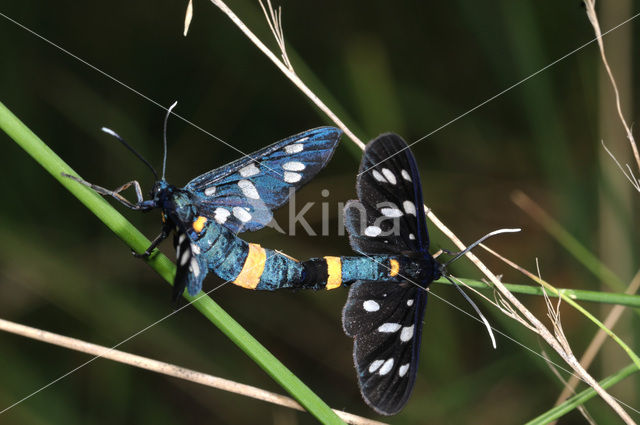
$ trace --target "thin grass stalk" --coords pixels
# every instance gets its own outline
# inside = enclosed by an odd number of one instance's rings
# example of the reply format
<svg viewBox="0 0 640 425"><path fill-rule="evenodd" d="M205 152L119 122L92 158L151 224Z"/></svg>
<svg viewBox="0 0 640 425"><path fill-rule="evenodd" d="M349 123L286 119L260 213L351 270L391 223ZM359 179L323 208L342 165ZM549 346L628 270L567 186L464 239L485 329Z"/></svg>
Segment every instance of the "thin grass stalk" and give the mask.
<svg viewBox="0 0 640 425"><path fill-rule="evenodd" d="M297 410L304 411L301 405L291 398L255 387L164 362L118 350L35 328L2 319L0 319L0 330L58 346L147 370L214 388ZM355 425L384 425L384 423L337 410L333 411L348 423Z"/></svg>
<svg viewBox="0 0 640 425"><path fill-rule="evenodd" d="M35 160L78 199L124 242L137 252L143 252L151 242L104 199L92 190L69 179L62 177L61 173L77 175L72 168L59 157L3 104L0 102L0 128L4 131ZM257 364L323 424L340 424L344 423L328 406L236 321L207 295L193 297L185 295L186 299L252 359ZM158 253L146 262L171 285L175 275L175 266L164 254Z"/></svg>
<svg viewBox="0 0 640 425"><path fill-rule="evenodd" d="M526 425L539 425L546 424L557 419L570 412L587 401L597 395L593 388L588 388L569 399L560 405L555 407L526 423ZM602 388L607 389L640 370L635 364L630 364L616 373L600 381L599 384Z"/></svg>
<svg viewBox="0 0 640 425"><path fill-rule="evenodd" d="M623 349L638 368L640 368L640 359L631 348L610 329L589 312L565 294L561 293L552 285L524 268L516 264L494 251L482 244L479 245L499 259L536 282L552 293L559 297L581 313L605 332Z"/></svg>
<svg viewBox="0 0 640 425"><path fill-rule="evenodd" d="M618 306L640 308L640 295L636 295L621 293L615 293L596 291L562 288L556 288L559 293L547 293L549 297L555 298L562 294L573 300L605 304L620 305ZM504 283L503 284L510 292L518 294L540 296L544 296L544 290L539 286ZM484 281L465 278L457 278L468 286L481 291L493 291ZM437 284L453 285L445 279L440 279L433 282Z"/></svg>
<svg viewBox="0 0 640 425"><path fill-rule="evenodd" d="M582 366L572 354L566 351L560 341L525 307L479 259L471 252L467 252L466 257L471 260L478 269L492 282L504 299L508 300L511 305L518 310L531 325L530 329L532 329L546 341L579 376L585 382L593 388L598 394L616 413L626 424L635 424L635 422L613 397L604 390L598 383ZM440 229L462 250L466 248L462 242L429 210L426 210L428 218Z"/></svg>
<svg viewBox="0 0 640 425"><path fill-rule="evenodd" d="M362 149L364 149L364 144L324 103L296 74L292 67L286 65L273 54L270 49L266 47L256 35L251 32L237 16L224 2L217 0L211 0L213 4L224 12L245 34L280 70L284 74L321 110L356 144Z"/></svg>
<svg viewBox="0 0 640 425"><path fill-rule="evenodd" d="M600 141L591 142L597 150L596 166L597 184L597 244L600 261L616 272L630 288L636 261L637 234L635 226L634 210L640 186L629 163L630 152L625 141L625 135L637 159L637 147L632 134L623 117L622 111L632 112L634 102L633 91L634 68L633 64L634 24L618 30L615 38L609 39L605 56L605 40L600 38L600 24L609 27L634 13L634 0L619 0L614 2L602 1L598 8L600 17L595 14L594 1L585 1L586 15L599 38L598 47L604 67L596 61L590 65L597 74L597 79L592 91L597 97L597 119L593 119ZM600 373L605 376L617 371L626 361L618 349L610 344L597 343L603 340L600 330L580 360L581 364L588 365L591 357L597 356ZM633 315L622 316L622 307L617 307L607 313L615 315L617 309L616 330L618 334L634 335ZM618 394L637 394L637 387L629 380L616 387ZM620 175L611 160L615 151L614 162L623 162L628 171L622 173L633 183L629 185ZM601 315L606 316L607 310L602 308ZM611 150L602 148L606 144L610 145ZM564 389L565 396L572 395L566 393L570 386ZM601 290L607 284L601 282ZM615 70L615 79L611 69ZM606 323L609 318L602 320Z"/></svg>
<svg viewBox="0 0 640 425"><path fill-rule="evenodd" d="M601 328L596 334L580 359L580 363L586 368L588 368L596 356L606 339L606 333ZM572 375L554 404L559 405L565 401L574 391L579 382L577 377ZM604 321L604 325L608 328L612 329L621 316L624 311L624 306L616 305L608 314ZM640 287L640 271L638 271L629 286L627 293L635 293Z"/></svg>
<svg viewBox="0 0 640 425"><path fill-rule="evenodd" d="M584 3L588 18L594 29L597 39L602 61L604 65L615 95L615 103L617 112L624 129L635 159L639 172L640 170L640 156L634 136L625 119L622 110L621 101L617 84L606 57L603 40L598 18L595 9L595 0L585 0Z"/></svg>

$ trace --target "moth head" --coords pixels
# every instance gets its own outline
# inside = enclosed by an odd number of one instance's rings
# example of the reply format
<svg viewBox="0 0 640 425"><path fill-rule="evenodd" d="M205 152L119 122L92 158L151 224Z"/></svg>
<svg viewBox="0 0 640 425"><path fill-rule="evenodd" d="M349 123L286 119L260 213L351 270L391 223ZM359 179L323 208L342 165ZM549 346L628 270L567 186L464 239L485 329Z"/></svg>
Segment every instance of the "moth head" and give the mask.
<svg viewBox="0 0 640 425"><path fill-rule="evenodd" d="M150 195L156 203L158 203L164 200L172 194L175 188L175 187L169 184L164 180L159 180L154 183Z"/></svg>

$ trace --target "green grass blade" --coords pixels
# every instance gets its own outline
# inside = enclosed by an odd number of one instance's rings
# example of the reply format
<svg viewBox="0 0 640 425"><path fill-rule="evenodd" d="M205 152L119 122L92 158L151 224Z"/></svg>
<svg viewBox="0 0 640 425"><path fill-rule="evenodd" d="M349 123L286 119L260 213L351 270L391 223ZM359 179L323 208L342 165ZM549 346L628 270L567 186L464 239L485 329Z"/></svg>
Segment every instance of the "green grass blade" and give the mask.
<svg viewBox="0 0 640 425"><path fill-rule="evenodd" d="M621 305L629 307L640 308L640 295L631 295L627 294L573 289L557 288L558 292L575 301L584 301L597 303ZM503 283L512 293L542 296L544 291L540 286L513 284ZM482 291L493 291L485 282L477 280L460 278L464 283L473 288ZM433 283L453 285L445 279L439 279ZM547 295L552 298L556 298L560 295L547 291Z"/></svg>
<svg viewBox="0 0 640 425"><path fill-rule="evenodd" d="M602 322L581 306L565 293L561 293L558 289L554 287L547 282L528 272L524 271L527 276L543 286L549 295L552 294L561 298L581 313L597 326L607 333L627 354L632 361L640 368L640 357L620 338L610 329L605 326Z"/></svg>
<svg viewBox="0 0 640 425"><path fill-rule="evenodd" d="M593 388L588 388L565 401L565 402L551 409L530 421L525 424L527 425L537 425L546 424L559 418L587 401L597 395ZM602 388L607 389L632 374L640 370L634 364L630 364L616 373L606 378L599 382Z"/></svg>
<svg viewBox="0 0 640 425"><path fill-rule="evenodd" d="M121 239L134 250L142 253L151 242L104 199L90 189L67 178L62 177L61 173L77 175L74 171L8 109L4 104L0 103L0 127L21 147L78 199ZM199 298L193 304L202 314L218 328L305 408L321 422L327 424L340 424L344 423L329 407L249 333L208 296L185 297L190 301ZM158 252L147 263L166 280L172 284L176 266L165 256Z"/></svg>

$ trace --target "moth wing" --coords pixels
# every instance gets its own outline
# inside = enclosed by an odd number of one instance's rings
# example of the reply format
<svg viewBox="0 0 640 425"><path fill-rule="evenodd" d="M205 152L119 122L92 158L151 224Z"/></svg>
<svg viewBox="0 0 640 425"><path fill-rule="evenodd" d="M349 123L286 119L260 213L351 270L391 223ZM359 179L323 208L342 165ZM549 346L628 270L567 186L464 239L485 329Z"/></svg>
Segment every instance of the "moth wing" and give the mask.
<svg viewBox="0 0 640 425"><path fill-rule="evenodd" d="M342 133L339 129L331 127L320 127L294 135L224 166L197 177L187 184L184 188L195 195L194 200L200 214L213 219L235 232L260 229L272 221L272 211L286 202L290 195L314 177L329 162Z"/></svg>
<svg viewBox="0 0 640 425"><path fill-rule="evenodd" d="M187 232L183 229L178 229L174 235L174 245L176 252L176 262L177 266L176 275L174 281L172 298L175 302L183 293L186 287L189 295L193 296L200 292L203 281L208 272L207 262L200 253L200 248L196 242L192 241Z"/></svg>
<svg viewBox="0 0 640 425"><path fill-rule="evenodd" d="M427 298L427 292L407 282L357 281L350 287L348 299L343 310L342 320L345 333L354 339L353 357L358 377L361 393L367 404L380 414L391 415L401 410L408 400L414 385L417 371L423 320Z"/></svg>
<svg viewBox="0 0 640 425"><path fill-rule="evenodd" d="M414 157L405 141L396 134L384 134L367 144L360 168L356 187L359 199L350 201L345 205L345 223L353 249L361 253L374 254L413 252L427 252L429 247L429 239L423 207L422 189L419 173Z"/></svg>

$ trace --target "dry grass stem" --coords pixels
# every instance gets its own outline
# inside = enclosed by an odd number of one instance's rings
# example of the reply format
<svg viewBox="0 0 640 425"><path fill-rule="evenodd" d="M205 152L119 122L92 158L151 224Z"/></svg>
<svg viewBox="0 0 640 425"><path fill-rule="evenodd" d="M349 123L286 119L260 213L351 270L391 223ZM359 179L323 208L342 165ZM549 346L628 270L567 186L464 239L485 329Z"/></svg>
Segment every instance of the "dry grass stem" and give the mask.
<svg viewBox="0 0 640 425"><path fill-rule="evenodd" d="M494 285L508 303L524 317L541 337L559 354L584 381L588 383L613 410L628 424L636 424L614 398L609 395L598 383L577 361L574 356L566 352L560 342L498 279L471 251L465 255ZM297 75L293 72L268 49L225 4L222 0L211 0L213 4L229 17L238 27L283 73L287 77L325 113L338 126L363 150L365 146L344 124L301 80ZM460 250L464 250L466 247L455 234L438 219L425 205L425 213L430 221L444 233Z"/></svg>
<svg viewBox="0 0 640 425"><path fill-rule="evenodd" d="M607 153L612 159L618 167L622 173L632 185L636 191L640 192L640 179L636 178L629 164L625 164L627 170L625 170L617 159L613 154L607 147L603 141L601 141L603 147Z"/></svg>
<svg viewBox="0 0 640 425"><path fill-rule="evenodd" d="M98 345L31 327L0 319L0 330L77 351L166 375L229 392L260 400L277 405L303 411L305 410L292 398L258 388L167 363ZM355 415L343 411L333 410L339 417L350 424L359 425L384 425L384 423Z"/></svg>
<svg viewBox="0 0 640 425"><path fill-rule="evenodd" d="M594 359L608 337L604 330L599 329L582 356L579 361L585 368L589 368ZM575 389L579 381L576 376L572 376L559 396L555 404L556 406L562 403L575 393ZM617 305L613 307L605 319L604 324L607 328L612 329L615 325L625 310L624 306ZM625 293L630 294L635 294L640 288L640 269L634 277L631 283Z"/></svg>
<svg viewBox="0 0 640 425"><path fill-rule="evenodd" d="M627 124L622 112L620 97L617 84L607 60L603 43L601 30L595 9L595 0L584 0L587 16L594 29L602 60L612 85L616 101L616 106L619 118L623 126L630 144L639 170L640 170L640 155L634 138L631 130ZM634 187L638 185L635 183Z"/></svg>
<svg viewBox="0 0 640 425"><path fill-rule="evenodd" d="M627 413L622 408L619 403L600 386L597 381L587 373L585 369L572 353L568 343L563 332L554 339L559 346L563 349L560 351L556 350L561 357L574 369L577 377L592 387L605 402L610 405L615 412L628 424L635 423ZM576 303L565 295L563 291L559 291L554 287L534 274L504 257L482 244L480 246L499 259L525 275L539 284L553 292L576 308L580 307ZM624 342L623 342L611 331L603 324L599 323L605 332L617 341L621 346L625 347L630 351ZM554 332L558 332L557 331L554 324ZM631 358L634 362L637 360ZM595 318L590 319L595 321ZM567 348L565 352L565 345Z"/></svg>
<svg viewBox="0 0 640 425"><path fill-rule="evenodd" d="M526 321L531 325L526 327L531 329L543 338L563 359L577 374L584 381L594 389L598 394L620 417L626 424L636 424L633 420L614 398L604 390L594 378L583 368L572 354L565 351L561 342L556 339L551 333L497 278L473 253L469 252L466 256L487 276L508 303L520 312ZM466 246L431 212L429 211L428 216L432 222L448 236L462 251Z"/></svg>
<svg viewBox="0 0 640 425"><path fill-rule="evenodd" d="M524 319L504 297L501 293L496 290L495 293L499 302L500 306L500 310L507 316L518 322L523 326L535 333L537 333L536 328Z"/></svg>
<svg viewBox="0 0 640 425"><path fill-rule="evenodd" d="M282 60L285 65L291 72L295 73L293 66L291 64L287 54L282 23L282 11L281 7L278 7L277 14L271 4L270 0L267 0L268 12L261 0L260 0L259 3L263 11L268 24L275 38L281 53Z"/></svg>
<svg viewBox="0 0 640 425"><path fill-rule="evenodd" d="M552 372L562 384L564 388L567 388L569 382L567 382L551 360L545 350L541 350L541 354L545 360L549 368ZM589 424L593 425L597 424L595 422L584 406L585 405L580 405L576 407L582 415ZM549 425L555 424L558 421L554 421L549 423ZM572 391L573 395L576 395L575 391ZM576 375L572 375L571 378L573 379Z"/></svg>
<svg viewBox="0 0 640 425"><path fill-rule="evenodd" d="M184 35L186 38L193 16L193 5L192 0L189 0L186 11L185 15L183 36Z"/></svg>
<svg viewBox="0 0 640 425"><path fill-rule="evenodd" d="M254 34L248 28L240 19L225 3L220 0L211 0L211 2L228 16L232 21L280 70L284 75L288 78L321 110L357 145L363 150L365 145L309 88L296 74L296 73L274 55L258 37Z"/></svg>

